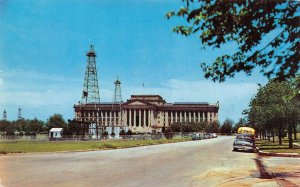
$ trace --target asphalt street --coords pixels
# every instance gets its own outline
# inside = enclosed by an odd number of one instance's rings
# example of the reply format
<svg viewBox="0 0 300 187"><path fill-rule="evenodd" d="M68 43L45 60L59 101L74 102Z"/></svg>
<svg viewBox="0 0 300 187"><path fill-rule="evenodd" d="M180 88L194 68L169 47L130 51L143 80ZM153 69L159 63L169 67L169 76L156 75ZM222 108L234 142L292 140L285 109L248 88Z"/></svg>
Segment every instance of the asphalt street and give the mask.
<svg viewBox="0 0 300 187"><path fill-rule="evenodd" d="M257 170L255 159L257 154L253 153L232 152L232 148L233 136L220 136L219 138L169 144L157 145L125 149L81 152L50 153L18 154L4 155L0 156L0 186L106 186L110 187L120 186L124 187L157 186L169 187L201 186L279 186L274 179L261 179Z"/></svg>

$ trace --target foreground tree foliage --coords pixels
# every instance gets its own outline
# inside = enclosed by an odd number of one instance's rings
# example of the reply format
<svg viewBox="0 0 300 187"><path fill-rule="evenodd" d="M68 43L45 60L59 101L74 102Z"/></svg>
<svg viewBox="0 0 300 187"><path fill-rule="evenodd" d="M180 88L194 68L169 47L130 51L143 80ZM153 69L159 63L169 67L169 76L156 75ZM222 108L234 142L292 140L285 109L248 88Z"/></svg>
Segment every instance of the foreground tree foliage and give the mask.
<svg viewBox="0 0 300 187"><path fill-rule="evenodd" d="M185 25L179 25L173 28L174 32L187 36L194 34L198 34L203 47L208 46L215 48L219 48L224 44L233 44L238 46L238 50L233 54L228 54L217 57L210 67L205 61L201 66L205 73L205 78L210 78L215 81L223 82L228 77L233 77L238 72L242 71L250 75L254 68L258 66L262 74L269 78L274 77L278 80L285 80L288 78L295 77L299 71L300 47L300 40L299 36L300 28L300 18L299 14L300 8L300 1L284 0L269 0L265 1L249 0L235 0L231 1L225 0L183 0L185 7L180 8L180 10L167 13L166 17L170 18L174 16L183 17ZM276 34L266 45L261 46L262 40L268 33Z"/></svg>
<svg viewBox="0 0 300 187"><path fill-rule="evenodd" d="M293 127L298 125L300 121L300 106L296 99L300 93L299 89L295 89L292 82L280 82L272 80L265 86L260 88L255 96L250 102L249 109L245 112L248 116L249 123L254 125L255 129L256 129L261 133L266 134L266 132L271 133L274 141L274 134L278 135L280 146L282 143L282 136L284 131L287 130L288 132L289 144L289 148L293 148L292 139L292 135ZM295 95L296 91L299 93Z"/></svg>

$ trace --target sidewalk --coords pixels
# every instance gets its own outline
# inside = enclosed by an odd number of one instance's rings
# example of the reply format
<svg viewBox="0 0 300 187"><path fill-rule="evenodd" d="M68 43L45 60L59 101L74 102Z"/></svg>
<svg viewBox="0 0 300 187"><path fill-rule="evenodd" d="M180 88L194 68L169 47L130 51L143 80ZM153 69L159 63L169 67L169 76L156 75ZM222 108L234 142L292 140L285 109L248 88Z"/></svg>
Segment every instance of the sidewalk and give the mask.
<svg viewBox="0 0 300 187"><path fill-rule="evenodd" d="M300 186L300 158L292 157L261 157L262 160L266 168L265 168L268 172L270 174L276 179L277 183L281 186L286 186L293 187Z"/></svg>

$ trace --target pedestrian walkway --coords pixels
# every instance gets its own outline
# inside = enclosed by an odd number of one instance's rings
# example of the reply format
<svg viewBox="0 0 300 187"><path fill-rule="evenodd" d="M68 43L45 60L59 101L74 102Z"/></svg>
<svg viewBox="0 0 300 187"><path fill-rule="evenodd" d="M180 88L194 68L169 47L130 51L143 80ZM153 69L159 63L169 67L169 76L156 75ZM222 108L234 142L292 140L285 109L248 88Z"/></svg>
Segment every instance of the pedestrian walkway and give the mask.
<svg viewBox="0 0 300 187"><path fill-rule="evenodd" d="M267 171L275 177L278 183L282 186L291 186L289 187L296 186L300 186L300 158L280 157L263 157L263 161L266 167Z"/></svg>

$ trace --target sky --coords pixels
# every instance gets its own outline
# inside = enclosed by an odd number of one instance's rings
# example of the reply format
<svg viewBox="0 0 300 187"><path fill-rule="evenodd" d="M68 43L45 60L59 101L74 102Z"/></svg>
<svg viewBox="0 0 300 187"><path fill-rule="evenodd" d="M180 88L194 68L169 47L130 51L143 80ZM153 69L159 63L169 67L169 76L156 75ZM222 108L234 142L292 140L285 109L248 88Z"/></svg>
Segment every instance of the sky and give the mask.
<svg viewBox="0 0 300 187"><path fill-rule="evenodd" d="M118 77L121 81L122 97L125 102L131 95L144 94L159 94L168 102L199 102L220 103L219 118L221 123L228 118L236 122L243 116L241 112L246 109L251 98L256 92L259 84L266 84L267 80L255 70L251 77L241 73L223 83L215 83L204 78L200 63L205 61L209 64L214 61L217 56L224 54L233 54L237 47L232 44L228 44L219 49L203 48L197 35L187 37L171 32L172 28L181 22L175 18L170 20L166 19L165 14L170 11L179 9L183 5L181 0L129 0L125 1L107 0L98 1L94 0L0 0L0 119L6 109L8 120L16 120L19 106L22 110L22 117L29 119L37 118L45 121L52 115L56 113L62 114L65 120L74 118L73 106L81 100L86 62L86 53L89 49L90 44L94 45L97 56L96 60L101 102L109 102L113 100L114 82Z"/></svg>

